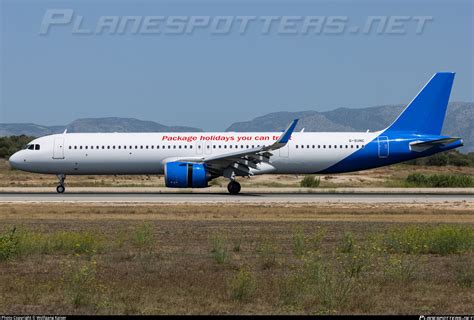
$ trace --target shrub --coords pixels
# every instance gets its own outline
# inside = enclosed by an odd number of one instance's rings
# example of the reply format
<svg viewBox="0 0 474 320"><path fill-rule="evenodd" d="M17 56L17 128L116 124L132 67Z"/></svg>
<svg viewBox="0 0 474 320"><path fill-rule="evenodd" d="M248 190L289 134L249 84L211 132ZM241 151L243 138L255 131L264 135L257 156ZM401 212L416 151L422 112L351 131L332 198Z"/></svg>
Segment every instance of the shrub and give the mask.
<svg viewBox="0 0 474 320"><path fill-rule="evenodd" d="M419 271L421 263L421 257L418 255L412 255L400 254L402 255L387 256L386 265L384 272L385 276L390 280L394 280L406 282L411 281L415 279Z"/></svg>
<svg viewBox="0 0 474 320"><path fill-rule="evenodd" d="M262 262L262 265L263 269L270 269L277 264L277 249L275 245L270 239L266 239L264 240L263 240L258 249L259 255Z"/></svg>
<svg viewBox="0 0 474 320"><path fill-rule="evenodd" d="M341 253L353 253L354 249L354 243L355 241L353 236L352 233L348 232L346 232L342 240L337 249Z"/></svg>
<svg viewBox="0 0 474 320"><path fill-rule="evenodd" d="M233 300L244 301L248 300L252 296L256 289L256 283L254 278L250 271L247 268L243 267L234 276L229 282L230 295Z"/></svg>
<svg viewBox="0 0 474 320"><path fill-rule="evenodd" d="M300 185L301 187L306 188L315 188L319 187L320 183L320 178L311 175L307 175L301 180Z"/></svg>
<svg viewBox="0 0 474 320"><path fill-rule="evenodd" d="M279 297L283 305L295 305L302 300L303 295L307 285L307 282L301 271L302 270L291 270L283 276L279 278L278 289L279 287Z"/></svg>
<svg viewBox="0 0 474 320"><path fill-rule="evenodd" d="M382 244L388 251L395 253L430 253L446 255L447 254L460 253L472 250L474 243L474 228L454 225L439 225L441 226L429 227L411 226L401 229L394 229L383 235Z"/></svg>
<svg viewBox="0 0 474 320"><path fill-rule="evenodd" d="M227 259L228 258L227 237L222 234L218 233L212 235L211 240L211 252L212 256L216 262L220 264L224 263Z"/></svg>
<svg viewBox="0 0 474 320"><path fill-rule="evenodd" d="M18 247L18 238L16 232L16 227L13 227L10 231L3 233L5 234L0 235L0 261L4 261L9 259L15 255L16 253L17 255Z"/></svg>
<svg viewBox="0 0 474 320"><path fill-rule="evenodd" d="M138 225L134 230L134 231L132 235L132 243L136 246L140 248L143 248L152 247L154 243L153 229L153 225L150 223L145 223Z"/></svg>
<svg viewBox="0 0 474 320"><path fill-rule="evenodd" d="M102 249L102 239L95 234L88 231L84 232L64 231L52 232L54 233L33 232L26 230L13 228L13 230L1 236L0 237L0 260L5 260L14 256L18 256L32 254L50 254L58 252L77 254L86 254L91 255Z"/></svg>
<svg viewBox="0 0 474 320"><path fill-rule="evenodd" d="M306 242L304 231L300 228L299 228L294 231L292 239L293 247L293 252L295 256L302 257L305 252L305 240Z"/></svg>
<svg viewBox="0 0 474 320"><path fill-rule="evenodd" d="M470 187L474 186L474 181L470 176L466 175L454 175L442 174L426 175L419 173L415 173L408 175L405 181L407 186L422 187Z"/></svg>
<svg viewBox="0 0 474 320"><path fill-rule="evenodd" d="M96 272L96 263L95 259L84 261L77 259L74 262L68 261L62 264L62 274L61 279L65 290L66 296L71 302L75 308L82 306L90 305L94 303L94 296L97 291Z"/></svg>
<svg viewBox="0 0 474 320"><path fill-rule="evenodd" d="M474 266L473 261L471 257L461 257L455 265L455 270L454 268L456 280L459 285L463 287L470 288L474 287Z"/></svg>

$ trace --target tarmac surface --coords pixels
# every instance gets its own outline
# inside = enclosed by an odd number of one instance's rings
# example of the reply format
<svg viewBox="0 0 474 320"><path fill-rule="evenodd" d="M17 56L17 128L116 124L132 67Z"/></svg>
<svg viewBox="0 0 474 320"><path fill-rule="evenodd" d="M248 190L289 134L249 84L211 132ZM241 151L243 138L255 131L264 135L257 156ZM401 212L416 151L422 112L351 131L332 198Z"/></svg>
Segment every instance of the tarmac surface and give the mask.
<svg viewBox="0 0 474 320"><path fill-rule="evenodd" d="M377 193L373 192L369 193L287 193L249 193L243 192L237 196L224 193L193 193L189 192L177 193L164 193L136 192L132 193L114 192L89 193L85 192L67 192L63 194L36 192L25 193L13 192L0 192L0 203L55 203L59 202L70 203L191 203L369 203L454 203L463 202L474 203L474 194L458 194L450 193L446 194L432 193Z"/></svg>

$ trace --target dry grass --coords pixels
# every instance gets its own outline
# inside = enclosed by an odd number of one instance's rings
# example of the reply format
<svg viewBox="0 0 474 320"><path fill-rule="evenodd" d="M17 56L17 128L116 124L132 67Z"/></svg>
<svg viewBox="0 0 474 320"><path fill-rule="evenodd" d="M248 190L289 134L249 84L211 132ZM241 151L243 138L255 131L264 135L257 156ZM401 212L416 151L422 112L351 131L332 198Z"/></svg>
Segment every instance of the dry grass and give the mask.
<svg viewBox="0 0 474 320"><path fill-rule="evenodd" d="M0 206L0 227L2 234L14 225L24 232L54 236L68 233L97 235L101 245L97 252L78 252L64 247L58 251L22 253L0 263L0 313L127 314L245 314L398 313L468 314L473 308L472 272L474 255L471 248L456 254L404 254L388 252L377 239L393 231L416 225L435 227L440 224L472 230L474 226L473 208L468 204L459 203L424 207L420 205L386 205L382 207L359 204L270 206L254 205L225 206L197 205L63 205L59 204L7 205ZM227 254L222 262L212 253L217 249ZM351 245L347 246L349 234Z"/></svg>
<svg viewBox="0 0 474 320"><path fill-rule="evenodd" d="M399 187L404 186L404 180L408 174L417 172L426 174L441 173L448 174L469 175L474 177L474 167L434 167L412 166L400 164L392 166L352 173L320 176L320 188L351 187ZM164 180L162 176L150 175L125 175L115 176L111 175L97 176L72 176L67 176L66 183L68 187L164 187ZM0 159L0 187L53 187L57 185L57 180L55 176L29 173L16 170L11 170L7 161ZM243 188L248 187L300 187L300 183L304 176L300 175L263 175L250 178L239 178ZM210 186L227 187L228 180L222 177L211 181Z"/></svg>

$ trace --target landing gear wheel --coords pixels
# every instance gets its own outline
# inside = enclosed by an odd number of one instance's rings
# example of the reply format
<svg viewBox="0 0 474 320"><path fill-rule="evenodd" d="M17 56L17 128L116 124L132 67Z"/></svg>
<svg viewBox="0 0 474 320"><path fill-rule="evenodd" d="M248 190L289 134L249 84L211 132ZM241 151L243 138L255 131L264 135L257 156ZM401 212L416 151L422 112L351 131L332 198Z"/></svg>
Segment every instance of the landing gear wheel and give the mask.
<svg viewBox="0 0 474 320"><path fill-rule="evenodd" d="M65 189L66 188L62 185L58 185L56 189L58 194L59 192L60 194L64 193Z"/></svg>
<svg viewBox="0 0 474 320"><path fill-rule="evenodd" d="M236 181L232 181L228 184L227 188L230 194L234 194L234 195L239 193L241 189L241 185Z"/></svg>
<svg viewBox="0 0 474 320"><path fill-rule="evenodd" d="M59 193L61 194L65 192L64 182L66 177L64 174L57 174L57 177L59 181L59 184L56 189L57 193Z"/></svg>

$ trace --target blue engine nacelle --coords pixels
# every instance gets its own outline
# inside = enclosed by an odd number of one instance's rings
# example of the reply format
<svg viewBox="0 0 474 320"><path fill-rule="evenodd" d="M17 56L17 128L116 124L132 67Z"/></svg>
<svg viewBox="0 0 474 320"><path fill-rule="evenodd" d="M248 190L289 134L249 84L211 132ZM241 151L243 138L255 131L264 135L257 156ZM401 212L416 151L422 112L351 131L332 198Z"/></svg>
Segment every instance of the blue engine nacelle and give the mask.
<svg viewBox="0 0 474 320"><path fill-rule="evenodd" d="M206 169L205 164L182 162L177 161L173 162L165 163L165 183L167 187L182 188L201 188L208 187L208 182L210 179L210 175Z"/></svg>

